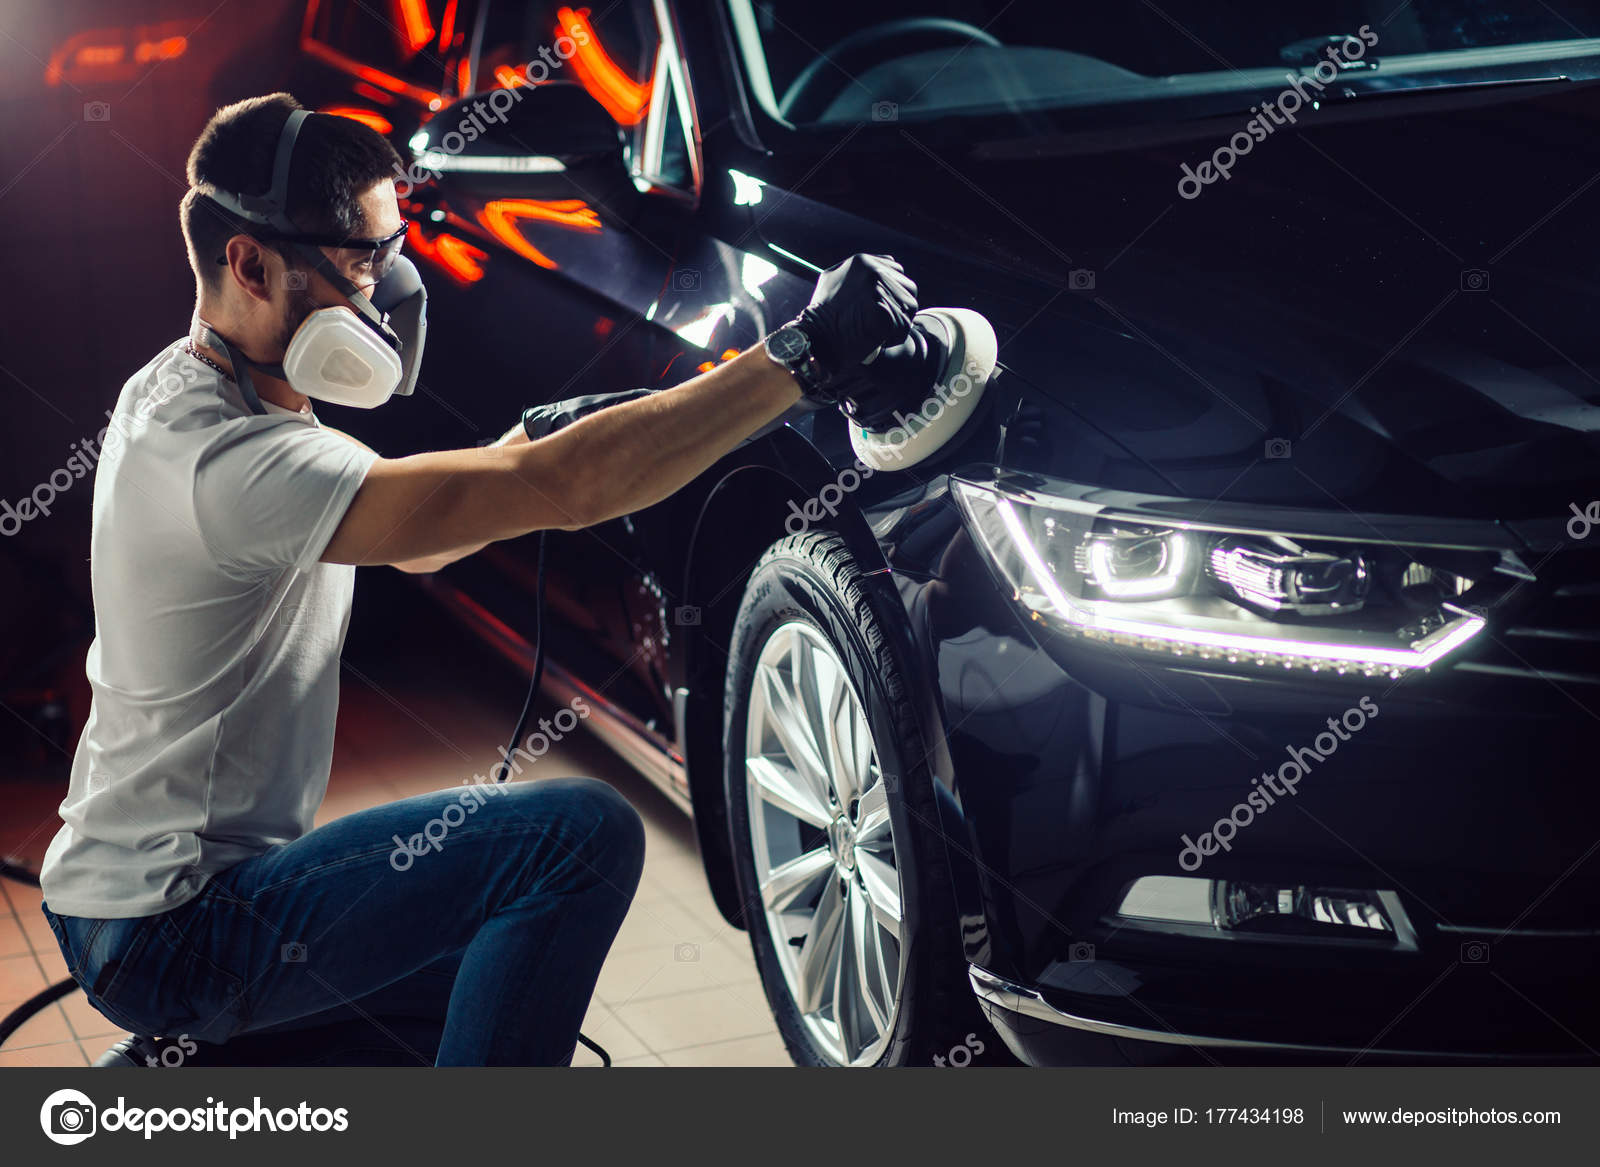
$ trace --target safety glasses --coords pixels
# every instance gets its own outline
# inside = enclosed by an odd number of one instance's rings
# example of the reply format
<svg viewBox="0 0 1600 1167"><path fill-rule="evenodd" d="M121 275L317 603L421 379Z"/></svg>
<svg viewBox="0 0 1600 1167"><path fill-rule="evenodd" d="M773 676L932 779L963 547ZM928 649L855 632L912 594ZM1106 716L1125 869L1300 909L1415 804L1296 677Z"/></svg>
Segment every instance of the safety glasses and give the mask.
<svg viewBox="0 0 1600 1167"><path fill-rule="evenodd" d="M328 235L268 235L260 240L265 244L284 242L366 253L364 261L370 263L370 271L361 273L375 282L381 280L389 273L401 251L409 228L408 224L389 236L375 239L348 238ZM225 257L217 259L218 265L225 265L227 261Z"/></svg>
<svg viewBox="0 0 1600 1167"><path fill-rule="evenodd" d="M366 253L370 267L369 277L374 281L382 280L393 266L395 260L401 252L410 225L405 225L389 236L377 239L345 239L323 236L293 236L288 241Z"/></svg>

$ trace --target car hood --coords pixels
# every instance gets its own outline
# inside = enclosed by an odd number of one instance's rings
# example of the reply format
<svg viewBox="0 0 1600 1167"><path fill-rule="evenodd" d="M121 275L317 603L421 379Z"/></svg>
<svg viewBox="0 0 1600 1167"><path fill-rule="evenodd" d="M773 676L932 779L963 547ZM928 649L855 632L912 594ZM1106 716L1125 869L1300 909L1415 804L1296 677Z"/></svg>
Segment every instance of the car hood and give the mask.
<svg viewBox="0 0 1600 1167"><path fill-rule="evenodd" d="M845 149L816 182L773 208L761 224L767 240L805 256L827 238L833 251L881 250L886 230L926 303L971 305L996 323L1003 362L998 463L1080 481L1187 497L1393 512L1511 517L1549 515L1586 500L1600 474L1600 291L1595 216L1600 207L1600 87L1573 84L1521 99L1356 99L1303 115L1238 159L1227 180L1179 191L1183 163L1195 168L1244 126L1245 118L1163 128L1160 143L1131 130L1111 141L1040 137L973 142L934 124L873 131L873 149Z"/></svg>

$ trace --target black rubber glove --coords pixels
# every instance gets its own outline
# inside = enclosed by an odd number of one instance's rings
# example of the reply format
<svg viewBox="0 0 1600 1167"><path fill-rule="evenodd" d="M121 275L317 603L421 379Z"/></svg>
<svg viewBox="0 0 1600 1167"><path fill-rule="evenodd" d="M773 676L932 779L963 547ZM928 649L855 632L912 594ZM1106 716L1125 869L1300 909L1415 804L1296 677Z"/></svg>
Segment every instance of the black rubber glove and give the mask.
<svg viewBox="0 0 1600 1167"><path fill-rule="evenodd" d="M936 316L925 315L915 320L905 340L896 345L885 347L871 363L857 368L840 377L831 390L837 395L840 407L853 422L869 429L881 429L901 410L918 411L938 383L954 339L948 332L948 326Z"/></svg>
<svg viewBox="0 0 1600 1167"><path fill-rule="evenodd" d="M567 399L529 408L523 414L522 421L524 429L530 440L536 440L556 431L587 415L609 407L649 396L654 390L641 388L610 393L594 394Z"/></svg>
<svg viewBox="0 0 1600 1167"><path fill-rule="evenodd" d="M820 395L830 401L838 400L827 389L843 375L857 371L862 361L882 349L904 342L917 309L915 285L891 256L857 254L821 273L809 305L795 322L809 338L813 353L823 370L824 381Z"/></svg>

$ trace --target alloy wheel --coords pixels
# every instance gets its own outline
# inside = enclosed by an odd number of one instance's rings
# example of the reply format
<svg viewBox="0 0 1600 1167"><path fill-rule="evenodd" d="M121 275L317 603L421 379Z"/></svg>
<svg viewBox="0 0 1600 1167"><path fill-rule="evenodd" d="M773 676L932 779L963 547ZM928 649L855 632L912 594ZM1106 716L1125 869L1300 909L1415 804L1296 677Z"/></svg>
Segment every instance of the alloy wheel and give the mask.
<svg viewBox="0 0 1600 1167"><path fill-rule="evenodd" d="M872 1064L892 1034L900 984L904 917L886 785L864 707L839 656L825 638L807 623L791 622L779 626L764 645L755 669L746 730L746 789L756 875L766 922L789 990L811 1039L831 1060L843 1065Z"/></svg>

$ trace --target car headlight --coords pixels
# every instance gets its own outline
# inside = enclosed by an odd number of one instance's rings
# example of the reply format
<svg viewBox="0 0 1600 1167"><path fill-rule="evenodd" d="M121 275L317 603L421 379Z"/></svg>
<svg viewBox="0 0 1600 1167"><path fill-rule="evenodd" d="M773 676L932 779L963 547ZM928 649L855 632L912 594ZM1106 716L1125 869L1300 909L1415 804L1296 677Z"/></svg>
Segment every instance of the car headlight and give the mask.
<svg viewBox="0 0 1600 1167"><path fill-rule="evenodd" d="M1352 528L1356 537L1304 532L1306 513L1275 508L1217 507L1228 515L1214 522L1177 514L1197 507L1172 501L1168 518L1158 500L1144 500L1033 477L985 482L953 477L952 491L978 544L1032 621L1054 635L1259 672L1293 670L1394 678L1439 662L1480 633L1506 582L1502 549L1467 542L1422 541L1423 525L1399 519L1396 537L1384 532L1383 520L1337 515L1309 525Z"/></svg>

